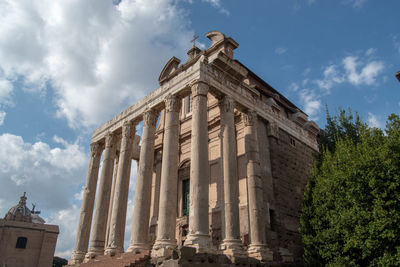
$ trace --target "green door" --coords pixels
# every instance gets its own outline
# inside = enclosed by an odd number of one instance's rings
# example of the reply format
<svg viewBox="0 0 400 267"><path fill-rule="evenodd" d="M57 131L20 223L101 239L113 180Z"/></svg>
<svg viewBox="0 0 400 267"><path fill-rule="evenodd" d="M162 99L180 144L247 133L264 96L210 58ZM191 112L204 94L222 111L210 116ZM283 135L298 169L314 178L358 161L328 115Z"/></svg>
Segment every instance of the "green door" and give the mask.
<svg viewBox="0 0 400 267"><path fill-rule="evenodd" d="M189 199L190 185L190 180L188 179L182 181L182 195L183 199L182 208L182 214L183 216L187 216L189 213L189 205L190 197Z"/></svg>

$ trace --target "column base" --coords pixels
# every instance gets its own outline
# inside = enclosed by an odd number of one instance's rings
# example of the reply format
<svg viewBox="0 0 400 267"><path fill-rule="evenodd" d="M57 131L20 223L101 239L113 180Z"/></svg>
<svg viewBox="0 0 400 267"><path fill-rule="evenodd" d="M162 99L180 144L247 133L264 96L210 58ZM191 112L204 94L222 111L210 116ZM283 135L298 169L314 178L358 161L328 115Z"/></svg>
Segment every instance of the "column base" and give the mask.
<svg viewBox="0 0 400 267"><path fill-rule="evenodd" d="M284 248L280 247L279 249L279 253L281 257L283 262L294 262L293 254L286 248Z"/></svg>
<svg viewBox="0 0 400 267"><path fill-rule="evenodd" d="M155 244L153 246L151 253L151 258L164 258L171 257L173 254L173 252L177 246L176 240L156 240Z"/></svg>
<svg viewBox="0 0 400 267"><path fill-rule="evenodd" d="M109 247L104 251L104 255L113 256L114 256L119 253L123 253L124 251L124 249L123 248L113 247Z"/></svg>
<svg viewBox="0 0 400 267"><path fill-rule="evenodd" d="M242 257L247 257L247 254L242 245L242 244L241 240L237 239L224 239L221 244L219 249L221 250L222 254L226 255L229 257L235 257L233 258L239 257L244 258Z"/></svg>
<svg viewBox="0 0 400 267"><path fill-rule="evenodd" d="M133 252L135 253L146 252L150 251L150 247L149 244L145 243L137 243L133 244L130 244L126 252Z"/></svg>
<svg viewBox="0 0 400 267"><path fill-rule="evenodd" d="M210 238L211 237L207 234L189 234L186 239L184 245L184 246L196 248L196 252L199 253L215 253L215 249L213 247Z"/></svg>
<svg viewBox="0 0 400 267"><path fill-rule="evenodd" d="M71 258L68 262L68 265L66 266L74 266L78 264L82 263L85 257L86 252L78 251L73 251Z"/></svg>
<svg viewBox="0 0 400 267"><path fill-rule="evenodd" d="M83 262L85 262L85 263L99 255L104 255L104 249L98 249L92 248L91 250L86 253L85 258Z"/></svg>
<svg viewBox="0 0 400 267"><path fill-rule="evenodd" d="M260 244L250 244L250 245L247 252L248 252L248 257L254 258L261 261L273 261L273 253L266 245Z"/></svg>

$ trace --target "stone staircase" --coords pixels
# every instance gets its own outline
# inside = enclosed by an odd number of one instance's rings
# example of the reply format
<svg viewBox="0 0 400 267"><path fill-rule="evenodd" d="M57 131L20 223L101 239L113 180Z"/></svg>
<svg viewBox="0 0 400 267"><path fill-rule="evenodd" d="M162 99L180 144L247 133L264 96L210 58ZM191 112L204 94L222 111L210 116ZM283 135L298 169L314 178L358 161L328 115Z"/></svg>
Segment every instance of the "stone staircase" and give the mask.
<svg viewBox="0 0 400 267"><path fill-rule="evenodd" d="M85 263L80 264L79 267L145 267L149 266L150 257L148 253L129 253L125 253L117 254L114 256L102 255L95 257L97 258L92 259Z"/></svg>

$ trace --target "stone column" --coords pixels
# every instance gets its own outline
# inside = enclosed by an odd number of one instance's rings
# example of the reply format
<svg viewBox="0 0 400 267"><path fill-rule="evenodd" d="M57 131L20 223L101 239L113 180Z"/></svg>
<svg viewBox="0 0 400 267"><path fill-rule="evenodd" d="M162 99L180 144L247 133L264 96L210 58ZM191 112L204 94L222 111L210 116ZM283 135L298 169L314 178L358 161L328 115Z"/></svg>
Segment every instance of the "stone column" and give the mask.
<svg viewBox="0 0 400 267"><path fill-rule="evenodd" d="M207 101L208 85L202 82L196 82L192 87L192 96L193 100L192 117L191 146L190 194L189 225L189 233L185 242L185 246L195 247L198 252L209 250L211 246L211 242L209 234L209 172L208 149L208 118Z"/></svg>
<svg viewBox="0 0 400 267"><path fill-rule="evenodd" d="M131 166L132 143L135 133L135 128L131 122L126 121L123 125L122 130L122 136L119 157L117 176L115 183L113 204L110 225L108 245L105 254L110 255L114 255L117 253L121 253L125 250L123 249L126 215L128 197Z"/></svg>
<svg viewBox="0 0 400 267"><path fill-rule="evenodd" d="M272 252L266 247L265 222L265 217L263 213L263 184L261 178L261 172L259 154L259 150L257 134L257 114L253 111L249 111L242 114L242 120L244 121L245 149L247 164L247 175L248 197L249 222L250 240L250 244L248 250L249 257L251 257L266 261L272 261Z"/></svg>
<svg viewBox="0 0 400 267"><path fill-rule="evenodd" d="M108 133L105 138L105 149L103 162L100 179L99 188L96 199L96 204L94 217L93 222L93 231L91 237L89 251L86 255L87 259L93 258L97 255L100 255L104 253L106 229L107 225L108 211L110 200L111 188L113 172L113 168L115 153L115 137L112 133Z"/></svg>
<svg viewBox="0 0 400 267"><path fill-rule="evenodd" d="M153 225L157 224L159 207L160 186L161 170L162 156L161 151L158 151L155 155L154 169L153 176L152 187L153 185L152 192L151 206L150 217L150 226Z"/></svg>
<svg viewBox="0 0 400 267"><path fill-rule="evenodd" d="M160 186L160 200L157 233L157 238L152 250L152 257L164 257L172 255L172 251L176 247L177 243L175 236L176 232L177 200L178 167L179 161L179 118L180 100L175 96L168 96L166 99L166 111L164 129L164 134L162 158L161 183Z"/></svg>
<svg viewBox="0 0 400 267"><path fill-rule="evenodd" d="M106 247L108 246L109 242L108 242L110 235L110 229L112 212L114 196L115 186L117 178L118 172L119 155L119 151L117 151L116 154L114 162L114 171L112 185L111 192L109 209L108 214L107 224L106 235L105 243Z"/></svg>
<svg viewBox="0 0 400 267"><path fill-rule="evenodd" d="M154 148L155 130L157 115L153 110L148 110L143 117L143 124L142 143L141 147L137 181L132 224L132 233L129 247L127 251L129 252L136 251L146 251L150 249L149 242L149 220L151 196L151 186L153 169L154 155Z"/></svg>
<svg viewBox="0 0 400 267"><path fill-rule="evenodd" d="M235 256L245 256L240 238L239 209L239 189L237 163L237 144L235 132L234 113L234 101L230 96L225 96L219 103L220 108L221 128L221 140L223 180L223 187L224 203L223 207L224 225L224 238L220 247L224 254Z"/></svg>
<svg viewBox="0 0 400 267"><path fill-rule="evenodd" d="M78 226L75 247L71 258L69 262L70 265L74 265L82 262L88 249L88 247L90 232L92 219L94 203L96 191L98 176L100 160L102 151L102 147L97 143L92 143L90 149L90 157L89 166L86 179L86 184L83 193L83 197L81 207L80 217Z"/></svg>

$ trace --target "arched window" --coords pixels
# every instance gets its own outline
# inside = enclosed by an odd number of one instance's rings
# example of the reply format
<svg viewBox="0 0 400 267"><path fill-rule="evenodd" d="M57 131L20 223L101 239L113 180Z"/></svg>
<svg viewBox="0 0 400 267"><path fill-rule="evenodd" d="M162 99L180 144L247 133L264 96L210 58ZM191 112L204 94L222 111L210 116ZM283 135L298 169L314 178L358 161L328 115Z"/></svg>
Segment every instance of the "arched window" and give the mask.
<svg viewBox="0 0 400 267"><path fill-rule="evenodd" d="M16 244L16 248L25 249L26 247L27 242L27 238L25 237L18 237Z"/></svg>

